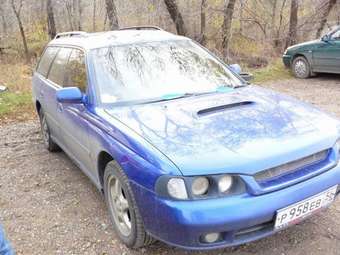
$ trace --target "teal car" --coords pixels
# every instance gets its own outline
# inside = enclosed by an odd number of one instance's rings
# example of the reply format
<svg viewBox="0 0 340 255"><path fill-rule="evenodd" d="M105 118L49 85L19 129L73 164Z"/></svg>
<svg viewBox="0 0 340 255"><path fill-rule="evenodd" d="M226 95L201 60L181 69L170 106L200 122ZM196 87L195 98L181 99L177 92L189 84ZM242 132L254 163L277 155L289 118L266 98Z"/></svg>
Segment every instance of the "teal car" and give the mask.
<svg viewBox="0 0 340 255"><path fill-rule="evenodd" d="M287 48L283 55L283 62L286 67L291 68L294 75L298 78L307 78L314 75L316 73L340 73L340 26L330 31L320 39L299 44Z"/></svg>

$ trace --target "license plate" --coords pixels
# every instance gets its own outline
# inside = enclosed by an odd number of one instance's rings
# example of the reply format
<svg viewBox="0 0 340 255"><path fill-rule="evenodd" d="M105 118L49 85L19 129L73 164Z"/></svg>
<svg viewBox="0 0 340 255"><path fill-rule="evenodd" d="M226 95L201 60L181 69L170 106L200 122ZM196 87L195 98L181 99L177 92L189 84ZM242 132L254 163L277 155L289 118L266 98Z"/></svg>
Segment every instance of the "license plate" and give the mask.
<svg viewBox="0 0 340 255"><path fill-rule="evenodd" d="M306 199L282 209L278 210L275 223L275 229L278 230L289 226L297 223L319 210L323 208L328 207L334 200L337 189L337 186L333 186L333 187L312 197Z"/></svg>

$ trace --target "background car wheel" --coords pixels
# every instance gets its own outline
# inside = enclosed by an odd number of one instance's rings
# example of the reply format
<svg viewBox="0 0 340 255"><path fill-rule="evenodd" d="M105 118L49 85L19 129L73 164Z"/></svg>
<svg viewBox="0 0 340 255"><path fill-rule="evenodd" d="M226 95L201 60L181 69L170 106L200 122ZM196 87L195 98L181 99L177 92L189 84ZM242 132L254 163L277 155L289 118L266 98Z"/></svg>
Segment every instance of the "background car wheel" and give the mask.
<svg viewBox="0 0 340 255"><path fill-rule="evenodd" d="M114 228L120 239L130 248L138 248L152 244L155 240L145 232L143 223L132 191L127 177L121 168L115 161L110 161L105 168L104 181L104 189L105 199Z"/></svg>
<svg viewBox="0 0 340 255"><path fill-rule="evenodd" d="M293 61L292 66L292 70L296 78L304 79L310 77L311 75L311 69L309 64L306 58L301 56L300 57L296 57Z"/></svg>
<svg viewBox="0 0 340 255"><path fill-rule="evenodd" d="M39 112L40 123L41 127L41 132L44 144L47 150L48 150L51 152L55 152L60 151L60 147L53 141L50 134L50 130L47 122L46 117L42 109Z"/></svg>

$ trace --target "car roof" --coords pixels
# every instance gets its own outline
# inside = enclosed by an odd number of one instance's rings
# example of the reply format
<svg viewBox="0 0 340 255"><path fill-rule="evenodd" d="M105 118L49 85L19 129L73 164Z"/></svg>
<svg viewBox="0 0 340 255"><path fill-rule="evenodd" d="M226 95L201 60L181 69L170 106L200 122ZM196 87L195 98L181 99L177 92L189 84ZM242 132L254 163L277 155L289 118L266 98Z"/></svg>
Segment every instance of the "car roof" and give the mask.
<svg viewBox="0 0 340 255"><path fill-rule="evenodd" d="M125 29L121 30L111 31L92 33L89 33L77 31L62 33L57 35L47 46L74 46L82 48L88 50L105 47L139 43L160 41L179 40L190 40L190 39L167 32L163 30L137 29Z"/></svg>

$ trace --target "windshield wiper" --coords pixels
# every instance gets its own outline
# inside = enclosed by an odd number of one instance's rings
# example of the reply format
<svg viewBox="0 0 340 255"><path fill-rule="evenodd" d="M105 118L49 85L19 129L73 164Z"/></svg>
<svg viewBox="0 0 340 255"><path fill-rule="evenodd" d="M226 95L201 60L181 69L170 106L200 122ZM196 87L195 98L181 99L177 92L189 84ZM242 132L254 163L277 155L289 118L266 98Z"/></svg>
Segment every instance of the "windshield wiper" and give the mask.
<svg viewBox="0 0 340 255"><path fill-rule="evenodd" d="M170 94L166 94L158 98L148 99L138 102L136 103L140 104L155 103L173 100L189 97L205 95L209 94L220 93L225 93L233 91L235 87L220 86L215 90L206 91L196 92L178 93Z"/></svg>
<svg viewBox="0 0 340 255"><path fill-rule="evenodd" d="M168 94L161 97L152 99L144 100L141 102L138 103L140 104L155 103L167 101L174 100L187 97L195 96L198 94L194 93L183 93L181 94Z"/></svg>

